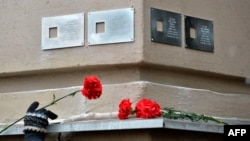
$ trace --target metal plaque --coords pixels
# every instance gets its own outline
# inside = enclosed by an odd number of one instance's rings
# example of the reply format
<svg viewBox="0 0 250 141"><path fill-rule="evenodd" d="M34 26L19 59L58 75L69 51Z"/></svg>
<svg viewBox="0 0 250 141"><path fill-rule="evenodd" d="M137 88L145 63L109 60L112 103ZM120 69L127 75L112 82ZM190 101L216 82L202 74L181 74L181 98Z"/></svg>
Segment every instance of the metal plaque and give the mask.
<svg viewBox="0 0 250 141"><path fill-rule="evenodd" d="M134 8L127 8L123 9L118 9L105 11L89 12L88 15L88 43L89 45L108 44L112 43L129 42L134 41ZM97 26L102 25L99 27Z"/></svg>
<svg viewBox="0 0 250 141"><path fill-rule="evenodd" d="M186 48L196 49L199 50L203 51L212 52L214 51L214 43L213 26L213 22L211 21L197 18L188 16L186 16L185 19L185 32Z"/></svg>
<svg viewBox="0 0 250 141"><path fill-rule="evenodd" d="M59 48L63 48L79 46L83 46L84 44L84 13L81 13L77 14L67 15L51 17L46 17L42 18L42 37L41 42L42 50Z"/></svg>
<svg viewBox="0 0 250 141"><path fill-rule="evenodd" d="M182 35L181 30L181 14L176 13L168 11L161 10L159 9L151 8L151 40L154 42L156 42L168 44L179 46L181 46L182 39L181 36Z"/></svg>

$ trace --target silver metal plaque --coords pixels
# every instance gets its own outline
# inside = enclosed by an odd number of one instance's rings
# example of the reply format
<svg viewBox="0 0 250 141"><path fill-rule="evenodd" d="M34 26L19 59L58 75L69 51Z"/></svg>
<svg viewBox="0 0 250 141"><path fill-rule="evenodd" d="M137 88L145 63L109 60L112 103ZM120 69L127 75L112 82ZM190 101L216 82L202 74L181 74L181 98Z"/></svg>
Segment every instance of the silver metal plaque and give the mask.
<svg viewBox="0 0 250 141"><path fill-rule="evenodd" d="M75 14L59 16L51 17L46 17L42 18L42 35L41 44L42 50L59 48L63 48L79 46L83 46L84 44L84 13L78 13L80 14Z"/></svg>
<svg viewBox="0 0 250 141"><path fill-rule="evenodd" d="M134 8L126 8L124 9L118 9L105 11L89 12L88 15L88 44L91 45L106 44L115 43L126 42L130 42L134 41ZM102 25L103 26L99 28L102 28L100 32L98 30L98 25Z"/></svg>

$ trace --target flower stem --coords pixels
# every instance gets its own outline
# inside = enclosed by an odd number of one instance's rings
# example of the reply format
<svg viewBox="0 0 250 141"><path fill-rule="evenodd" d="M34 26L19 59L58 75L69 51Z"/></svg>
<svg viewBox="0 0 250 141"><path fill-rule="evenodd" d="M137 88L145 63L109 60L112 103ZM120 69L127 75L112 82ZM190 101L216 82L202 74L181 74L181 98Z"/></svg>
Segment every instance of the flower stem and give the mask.
<svg viewBox="0 0 250 141"><path fill-rule="evenodd" d="M1 130L0 134L7 130L7 129L15 124L23 119L24 119L25 116L22 117L9 125L5 127Z"/></svg>
<svg viewBox="0 0 250 141"><path fill-rule="evenodd" d="M162 113L163 113L163 117L165 118L172 119L189 119L194 122L197 121L202 120L206 122L210 121L208 120L212 121L216 122L216 123L228 125L226 124L229 124L218 119L216 119L210 116L196 114L194 113L189 113L181 111L176 110L172 108L163 108Z"/></svg>
<svg viewBox="0 0 250 141"><path fill-rule="evenodd" d="M77 90L64 96L57 99L55 99L55 95L53 95L53 100L48 104L41 108L39 109L44 109L55 104L59 101L67 97L72 96L72 97L76 95L75 94L81 91L82 90ZM0 134L7 130L7 129L23 119L24 119L25 116L24 116L20 118L19 119L7 126L3 128L0 132Z"/></svg>

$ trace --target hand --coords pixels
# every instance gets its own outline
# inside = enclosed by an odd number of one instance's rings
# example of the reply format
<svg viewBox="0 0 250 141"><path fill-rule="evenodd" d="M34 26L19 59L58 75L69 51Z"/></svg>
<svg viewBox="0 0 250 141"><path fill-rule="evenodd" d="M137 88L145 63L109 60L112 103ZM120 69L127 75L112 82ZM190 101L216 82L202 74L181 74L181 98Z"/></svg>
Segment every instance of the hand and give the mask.
<svg viewBox="0 0 250 141"><path fill-rule="evenodd" d="M37 110L36 109L39 105L39 103L35 101L35 102L32 103L27 110L26 114L24 118L24 127L25 141L30 141L34 140L43 141L45 137L45 133L47 132L47 127L49 123L48 120L48 118L52 119L56 119L58 116L54 113L50 111L45 109L41 109Z"/></svg>

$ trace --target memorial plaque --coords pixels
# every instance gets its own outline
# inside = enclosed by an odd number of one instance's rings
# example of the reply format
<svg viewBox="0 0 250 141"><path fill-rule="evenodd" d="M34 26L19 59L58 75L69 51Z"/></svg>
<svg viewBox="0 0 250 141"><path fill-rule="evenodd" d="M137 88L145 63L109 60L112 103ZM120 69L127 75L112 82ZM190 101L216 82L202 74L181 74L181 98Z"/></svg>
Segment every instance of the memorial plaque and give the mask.
<svg viewBox="0 0 250 141"><path fill-rule="evenodd" d="M213 22L208 20L196 18L194 17L186 16L185 19L185 32L186 48L195 49L209 52L213 52L214 50L214 43L213 26Z"/></svg>
<svg viewBox="0 0 250 141"><path fill-rule="evenodd" d="M83 12L78 14L67 15L51 17L46 17L42 18L42 33L41 46L43 50L50 49L62 48L79 46L83 46L84 44L84 16Z"/></svg>
<svg viewBox="0 0 250 141"><path fill-rule="evenodd" d="M181 40L182 42L181 34L182 36L181 29L181 16L180 14L168 11L161 10L159 9L151 8L151 40L154 42L156 42L168 44L179 46L181 46Z"/></svg>
<svg viewBox="0 0 250 141"><path fill-rule="evenodd" d="M122 9L119 9L103 11L91 12L88 13L88 43L89 45L108 44L113 43L130 42L134 41L134 8L126 8Z"/></svg>

